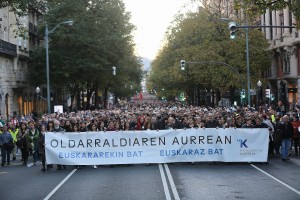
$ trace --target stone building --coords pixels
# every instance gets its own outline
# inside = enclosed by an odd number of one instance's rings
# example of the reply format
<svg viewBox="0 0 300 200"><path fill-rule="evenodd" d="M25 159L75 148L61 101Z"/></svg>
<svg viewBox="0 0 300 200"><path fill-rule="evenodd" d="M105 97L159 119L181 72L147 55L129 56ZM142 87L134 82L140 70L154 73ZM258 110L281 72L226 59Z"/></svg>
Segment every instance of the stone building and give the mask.
<svg viewBox="0 0 300 200"><path fill-rule="evenodd" d="M29 9L28 15L20 18L18 18L19 23L17 26L17 19L15 14L7 7L0 9L0 113L5 119L9 119L15 115L18 116L30 114L35 109L36 103L36 97L34 89L30 88L27 79L27 65L30 53L38 44L38 32L37 25L39 17L41 16L39 11L33 9ZM24 37L18 34L18 32L22 29L26 30Z"/></svg>
<svg viewBox="0 0 300 200"><path fill-rule="evenodd" d="M266 76L269 81L267 88L271 88L271 93L275 95L275 100L281 101L286 105L286 109L293 109L295 105L299 105L300 97L299 99L300 89L300 59L299 61L300 45L299 31L295 28L276 28L262 28L262 30L265 34L267 41L268 39L270 44L270 48L272 51L272 64L266 74ZM268 26L295 26L296 22L290 9L286 7L286 9L277 11L273 11L267 10L265 14L261 16L261 24Z"/></svg>

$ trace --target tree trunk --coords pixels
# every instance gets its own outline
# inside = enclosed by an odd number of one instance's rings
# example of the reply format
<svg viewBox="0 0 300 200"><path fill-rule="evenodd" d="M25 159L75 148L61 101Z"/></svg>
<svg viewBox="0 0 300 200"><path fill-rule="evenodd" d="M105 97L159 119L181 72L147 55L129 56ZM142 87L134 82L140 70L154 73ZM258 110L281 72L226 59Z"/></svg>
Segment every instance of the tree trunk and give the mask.
<svg viewBox="0 0 300 200"><path fill-rule="evenodd" d="M95 86L95 91L94 89L95 95L95 107L98 108L99 106L99 102L100 104L98 94L99 87L99 83L97 82Z"/></svg>
<svg viewBox="0 0 300 200"><path fill-rule="evenodd" d="M235 89L236 88L230 87L230 104L233 105L234 103L234 99Z"/></svg>
<svg viewBox="0 0 300 200"><path fill-rule="evenodd" d="M104 102L102 103L104 103L103 107L106 109L108 109L108 91L109 87L107 85L104 90Z"/></svg>
<svg viewBox="0 0 300 200"><path fill-rule="evenodd" d="M81 107L80 94L81 91L79 87L78 89L77 92L76 96L77 94L77 108L75 109L80 110Z"/></svg>

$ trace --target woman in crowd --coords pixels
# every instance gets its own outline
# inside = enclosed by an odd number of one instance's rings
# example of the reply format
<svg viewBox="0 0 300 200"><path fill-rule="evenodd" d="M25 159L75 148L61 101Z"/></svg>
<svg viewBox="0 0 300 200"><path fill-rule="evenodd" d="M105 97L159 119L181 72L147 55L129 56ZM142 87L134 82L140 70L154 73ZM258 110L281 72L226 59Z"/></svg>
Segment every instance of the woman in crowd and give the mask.
<svg viewBox="0 0 300 200"><path fill-rule="evenodd" d="M253 128L252 119L251 117L247 117L246 119L246 123L241 127L243 128Z"/></svg>
<svg viewBox="0 0 300 200"><path fill-rule="evenodd" d="M124 131L126 126L125 125L125 121L126 120L122 119L121 118L120 123L119 129Z"/></svg>
<svg viewBox="0 0 300 200"><path fill-rule="evenodd" d="M27 125L26 123L22 123L17 137L18 137L19 148L21 149L23 165L27 165L28 157L29 157L30 147L29 141L27 139L26 135L28 134L28 130Z"/></svg>
<svg viewBox="0 0 300 200"><path fill-rule="evenodd" d="M73 130L72 131L72 126L70 120L66 120L64 126L63 127L66 132L72 132Z"/></svg>
<svg viewBox="0 0 300 200"><path fill-rule="evenodd" d="M53 121L49 121L47 126L47 130L48 132L52 132L54 129L54 125Z"/></svg>
<svg viewBox="0 0 300 200"><path fill-rule="evenodd" d="M36 127L34 121L30 121L29 123L29 127L28 134L26 136L27 142L28 140L31 145L32 149L31 148L34 162L34 165L38 165L37 164L39 153L39 146L38 142L39 136L39 131Z"/></svg>
<svg viewBox="0 0 300 200"><path fill-rule="evenodd" d="M129 120L126 120L125 122L125 126L124 131L129 131L130 129L130 124Z"/></svg>
<svg viewBox="0 0 300 200"><path fill-rule="evenodd" d="M73 127L73 132L80 132L79 127L77 124L74 124Z"/></svg>
<svg viewBox="0 0 300 200"><path fill-rule="evenodd" d="M96 124L91 124L91 130L89 131L94 132L98 132L98 130Z"/></svg>
<svg viewBox="0 0 300 200"><path fill-rule="evenodd" d="M188 121L187 125L184 127L189 129L190 128L198 128L198 127L195 123L195 122L193 118L189 118Z"/></svg>
<svg viewBox="0 0 300 200"><path fill-rule="evenodd" d="M145 124L145 120L144 116L139 116L138 119L137 124L135 130L146 130L145 127L144 122Z"/></svg>
<svg viewBox="0 0 300 200"><path fill-rule="evenodd" d="M106 129L104 121L100 121L98 129L100 131L105 131Z"/></svg>

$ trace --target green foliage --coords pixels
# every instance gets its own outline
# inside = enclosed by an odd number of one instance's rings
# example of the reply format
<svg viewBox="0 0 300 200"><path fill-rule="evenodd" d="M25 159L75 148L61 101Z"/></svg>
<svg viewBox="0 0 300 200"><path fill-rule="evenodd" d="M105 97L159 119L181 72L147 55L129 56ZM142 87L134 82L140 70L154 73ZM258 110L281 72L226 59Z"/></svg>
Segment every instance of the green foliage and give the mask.
<svg viewBox="0 0 300 200"><path fill-rule="evenodd" d="M299 25L300 17L300 1L296 0L287 1L285 0L242 0L244 1L239 0L235 0L234 2L235 4L235 8L236 10L240 10L242 8L250 18L255 18L259 15L257 14L262 14L266 12L267 9L274 10L281 10L287 8L289 8L292 12L295 17L297 22L298 22L297 27L298 28L300 28L300 23Z"/></svg>
<svg viewBox="0 0 300 200"><path fill-rule="evenodd" d="M169 29L166 39L166 44L162 49L152 64L152 70L149 79L148 89L158 88L156 87L168 88L172 94L179 94L183 91L187 91L196 87L204 89L209 89L227 91L231 88L244 88L246 84L246 53L245 30L239 29L235 40L230 40L228 26L227 22L222 22L217 15L210 14L203 10L196 13L189 13L185 16L178 16L173 25ZM271 58L269 52L267 51L268 45L267 41L259 30L253 29L249 29L249 41L250 63L251 74L254 78L259 75L269 67L271 62ZM186 60L187 63L185 72L180 70L180 60Z"/></svg>
<svg viewBox="0 0 300 200"><path fill-rule="evenodd" d="M69 26L62 25L49 35L49 58L51 87L55 89L62 88L67 89L70 91L75 88L81 88L84 90L94 90L98 87L99 90L103 90L108 87L117 86L116 89L120 88L130 81L139 84L142 78L141 62L134 54L134 46L131 33L135 26L129 23L130 13L126 12L124 5L121 0L100 0L84 1L62 0L57 4L53 3L45 17L50 32L58 23L68 20L74 20L73 26ZM31 83L35 85L45 84L45 51L43 47L33 53L29 67L29 72ZM117 75L112 77L112 66L117 66ZM40 31L43 33L45 26L42 26Z"/></svg>

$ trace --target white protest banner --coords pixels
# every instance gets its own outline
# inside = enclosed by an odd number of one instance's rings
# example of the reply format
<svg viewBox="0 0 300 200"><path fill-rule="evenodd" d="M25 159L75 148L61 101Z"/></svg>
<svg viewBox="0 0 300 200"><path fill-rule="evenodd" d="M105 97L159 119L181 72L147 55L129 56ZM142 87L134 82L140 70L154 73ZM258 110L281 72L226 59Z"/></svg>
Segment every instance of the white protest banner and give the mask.
<svg viewBox="0 0 300 200"><path fill-rule="evenodd" d="M217 129L208 128L204 129L171 130L149 131L122 131L69 133L56 133L50 132L46 133L46 159L48 164L82 165L121 164L148 163L192 162L214 161L229 162L266 162L268 154L269 133L267 129L236 129L232 128L224 129Z"/></svg>

